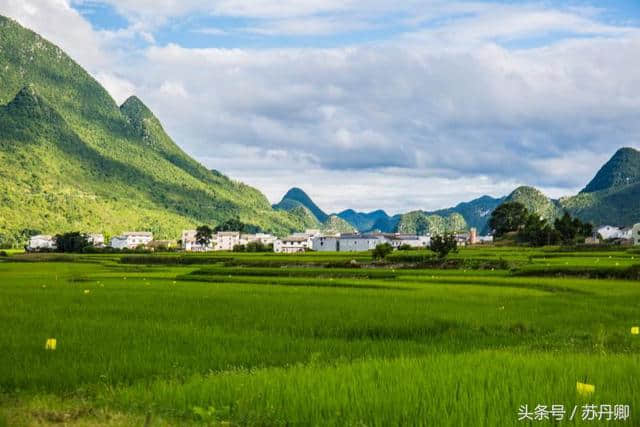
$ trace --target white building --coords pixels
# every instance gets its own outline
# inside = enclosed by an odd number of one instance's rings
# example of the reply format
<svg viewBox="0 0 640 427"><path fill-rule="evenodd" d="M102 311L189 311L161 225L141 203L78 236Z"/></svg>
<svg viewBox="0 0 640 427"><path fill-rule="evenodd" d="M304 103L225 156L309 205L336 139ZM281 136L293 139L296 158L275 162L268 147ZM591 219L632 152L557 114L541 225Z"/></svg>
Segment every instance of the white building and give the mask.
<svg viewBox="0 0 640 427"><path fill-rule="evenodd" d="M103 234L97 233L90 233L88 234L87 235L87 239L89 243L93 246L97 248L100 248L105 246L105 239Z"/></svg>
<svg viewBox="0 0 640 427"><path fill-rule="evenodd" d="M140 246L146 245L153 241L153 234L149 232L126 232L118 236L113 237L110 242L110 247L117 249L134 249Z"/></svg>
<svg viewBox="0 0 640 427"><path fill-rule="evenodd" d="M384 235L387 239L390 244L396 249L402 246L406 246L407 245L413 248L429 248L431 241L431 235L422 235L400 234L396 234L394 235Z"/></svg>
<svg viewBox="0 0 640 427"><path fill-rule="evenodd" d="M375 249L378 244L386 243L390 243L390 240L382 234L347 234L339 236L338 243L337 252L363 252Z"/></svg>
<svg viewBox="0 0 640 427"><path fill-rule="evenodd" d="M597 234L599 234L603 240L605 240L621 238L621 229L618 227L607 225L603 226L602 226L597 229Z"/></svg>
<svg viewBox="0 0 640 427"><path fill-rule="evenodd" d="M640 245L640 223L634 225L632 230L632 234L634 245Z"/></svg>
<svg viewBox="0 0 640 427"><path fill-rule="evenodd" d="M311 246L312 250L320 252L339 252L339 236L324 236L320 235L312 238L312 242Z"/></svg>
<svg viewBox="0 0 640 427"><path fill-rule="evenodd" d="M197 230L186 230L182 232L181 244L182 242L182 249L186 251L202 252L206 251L210 251L215 249L215 243L213 235L208 245L203 245L199 244L196 240Z"/></svg>
<svg viewBox="0 0 640 427"><path fill-rule="evenodd" d="M478 236L477 239L478 243L484 244L488 244L493 243L494 239L494 236L488 235L486 236Z"/></svg>
<svg viewBox="0 0 640 427"><path fill-rule="evenodd" d="M631 227L625 227L620 230L619 237L621 239L628 240L632 240L633 238L633 228Z"/></svg>
<svg viewBox="0 0 640 427"><path fill-rule="evenodd" d="M48 235L37 235L31 237L27 249L30 251L47 250L51 250L56 249L56 240L52 236Z"/></svg>
<svg viewBox="0 0 640 427"><path fill-rule="evenodd" d="M266 246L271 245L269 244L275 245L277 238L270 234L260 233L255 234L240 234L239 244L243 245L247 245L249 243L255 242L259 242Z"/></svg>
<svg viewBox="0 0 640 427"><path fill-rule="evenodd" d="M307 235L293 235L276 240L274 246L274 252L279 253L301 253L306 251L312 248L312 238Z"/></svg>
<svg viewBox="0 0 640 427"><path fill-rule="evenodd" d="M215 251L232 251L235 246L240 244L240 232L234 231L227 231L223 232L218 232L214 238L215 246Z"/></svg>

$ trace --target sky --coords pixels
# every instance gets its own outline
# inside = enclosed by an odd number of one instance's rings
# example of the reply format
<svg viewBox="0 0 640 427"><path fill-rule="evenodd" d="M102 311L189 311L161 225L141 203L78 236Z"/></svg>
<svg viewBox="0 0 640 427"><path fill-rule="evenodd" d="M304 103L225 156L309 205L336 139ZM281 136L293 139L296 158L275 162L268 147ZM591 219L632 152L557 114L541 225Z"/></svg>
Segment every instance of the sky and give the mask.
<svg viewBox="0 0 640 427"><path fill-rule="evenodd" d="M13 18L60 46L104 85L118 104L134 93L153 110L175 142L204 165L260 189L275 204L290 187L301 187L326 211L385 209L389 214L448 207L483 195L504 196L520 185L534 185L553 198L577 193L595 174L600 166L621 146L640 147L640 2L636 0L541 0L535 1L369 0L0 0L0 14Z"/></svg>

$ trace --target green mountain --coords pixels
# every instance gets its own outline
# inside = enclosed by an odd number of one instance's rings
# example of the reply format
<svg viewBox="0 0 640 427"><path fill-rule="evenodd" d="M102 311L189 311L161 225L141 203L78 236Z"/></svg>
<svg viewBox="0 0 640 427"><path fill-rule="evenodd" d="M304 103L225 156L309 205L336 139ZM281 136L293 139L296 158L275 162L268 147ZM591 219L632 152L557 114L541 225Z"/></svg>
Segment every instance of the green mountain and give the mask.
<svg viewBox="0 0 640 427"><path fill-rule="evenodd" d="M483 196L469 202L461 203L452 208L439 210L425 213L428 215L435 215L447 217L455 213L460 214L464 219L469 228L476 228L481 233L487 232L487 224L493 210L505 201L505 197L499 198L495 198L488 196Z"/></svg>
<svg viewBox="0 0 640 427"><path fill-rule="evenodd" d="M336 215L330 215L327 219L322 225L321 229L328 232L331 231L339 233L353 233L358 231L354 226L345 220Z"/></svg>
<svg viewBox="0 0 640 427"><path fill-rule="evenodd" d="M619 188L626 186L630 184L635 184L640 182L640 152L632 148L620 148L614 155L597 173L593 179L580 193L591 193Z"/></svg>
<svg viewBox="0 0 640 427"><path fill-rule="evenodd" d="M518 202L524 205L530 213L534 213L547 220L554 221L557 217L561 216L563 211L557 202L549 198L535 188L526 186L521 186L512 192L505 200L505 202Z"/></svg>
<svg viewBox="0 0 640 427"><path fill-rule="evenodd" d="M308 209L315 217L319 222L323 223L328 219L329 215L322 211L302 189L298 188L292 188L286 193L281 201L277 204L273 205L273 208L277 210L290 211L298 206L302 206Z"/></svg>
<svg viewBox="0 0 640 427"><path fill-rule="evenodd" d="M391 217L390 217L382 210L377 210L369 213L357 212L352 209L348 209L337 214L337 216L341 218L350 224L358 230L364 232L376 229L375 225L379 225L382 223L388 223ZM388 228L388 224L385 228Z"/></svg>
<svg viewBox="0 0 640 427"><path fill-rule="evenodd" d="M424 235L429 234L436 235L446 233L453 233L463 231L468 228L467 224L463 216L458 213L453 213L446 217L435 215L431 215L421 211L415 211L402 215L396 227L396 231L400 233Z"/></svg>
<svg viewBox="0 0 640 427"><path fill-rule="evenodd" d="M548 198L539 191L530 187L521 187L507 197L506 201L517 201L523 203L530 211L538 213L546 219L553 220L565 210L584 221L599 225L607 224L621 226L630 226L640 221L640 152L632 148L621 148L613 156L597 173L590 183L578 194L574 196L564 197L556 201Z"/></svg>
<svg viewBox="0 0 640 427"><path fill-rule="evenodd" d="M182 151L165 132L156 117L139 99L132 97L119 107L102 86L60 49L12 20L0 16L0 115L0 245L20 245L32 233L54 233L75 230L103 232L109 235L132 229L153 231L159 238L178 238L182 229L205 223L214 225L236 216L245 221L281 235L304 225L295 215L274 211L259 191L205 168Z"/></svg>

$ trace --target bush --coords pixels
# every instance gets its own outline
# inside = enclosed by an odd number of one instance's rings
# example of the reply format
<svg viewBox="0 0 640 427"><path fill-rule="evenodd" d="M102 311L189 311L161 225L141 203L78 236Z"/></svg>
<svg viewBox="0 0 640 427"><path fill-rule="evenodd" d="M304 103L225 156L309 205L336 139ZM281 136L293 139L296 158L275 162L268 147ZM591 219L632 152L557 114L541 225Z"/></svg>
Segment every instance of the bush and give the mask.
<svg viewBox="0 0 640 427"><path fill-rule="evenodd" d="M404 245L400 245L398 248L399 251L406 251L414 249L411 246L407 244L402 244Z"/></svg>
<svg viewBox="0 0 640 427"><path fill-rule="evenodd" d="M451 252L457 252L457 242L456 237L452 234L448 234L443 236L436 236L432 237L430 246L431 250L437 254L440 259L444 258Z"/></svg>
<svg viewBox="0 0 640 427"><path fill-rule="evenodd" d="M84 251L87 247L91 246L88 239L88 235L78 232L70 232L55 236L57 251L59 252L80 253Z"/></svg>
<svg viewBox="0 0 640 427"><path fill-rule="evenodd" d="M374 250L372 251L372 255L375 260L380 260L385 258L385 257L393 252L393 247L388 243L381 243L383 244L378 244Z"/></svg>

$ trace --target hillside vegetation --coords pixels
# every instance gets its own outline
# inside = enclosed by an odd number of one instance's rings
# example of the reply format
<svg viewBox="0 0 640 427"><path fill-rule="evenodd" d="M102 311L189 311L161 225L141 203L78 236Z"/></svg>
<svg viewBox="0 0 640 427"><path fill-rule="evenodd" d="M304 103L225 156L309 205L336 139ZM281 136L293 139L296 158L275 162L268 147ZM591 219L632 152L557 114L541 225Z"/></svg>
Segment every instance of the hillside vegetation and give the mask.
<svg viewBox="0 0 640 427"><path fill-rule="evenodd" d="M258 191L205 168L182 151L164 131L158 119L137 97L131 97L120 108L102 86L59 48L9 19L0 16L0 127L0 246L22 245L27 236L34 233L52 233L76 230L113 234L132 229L153 231L159 238L177 238L182 229L202 223L217 224L234 216L280 235L303 226L297 217L273 210L264 196Z"/></svg>

